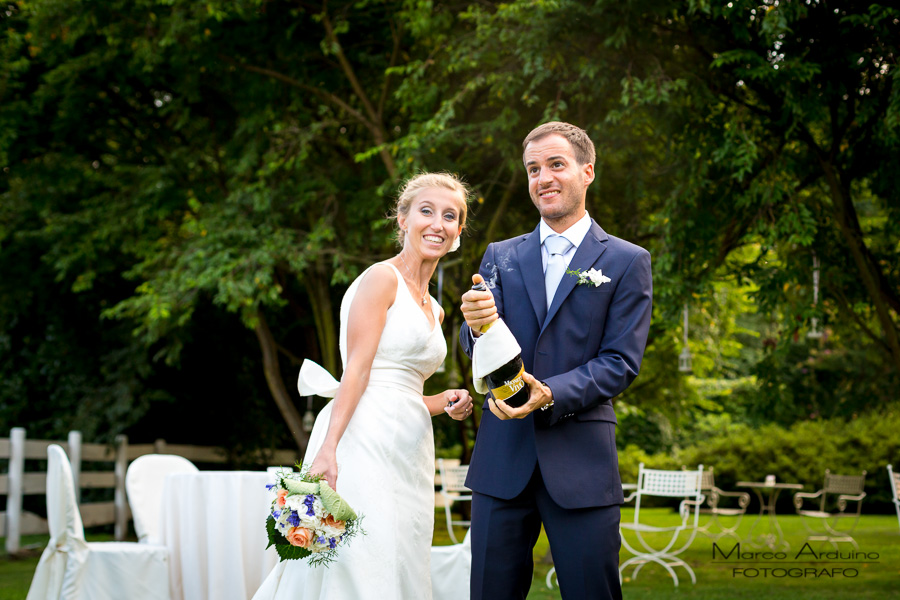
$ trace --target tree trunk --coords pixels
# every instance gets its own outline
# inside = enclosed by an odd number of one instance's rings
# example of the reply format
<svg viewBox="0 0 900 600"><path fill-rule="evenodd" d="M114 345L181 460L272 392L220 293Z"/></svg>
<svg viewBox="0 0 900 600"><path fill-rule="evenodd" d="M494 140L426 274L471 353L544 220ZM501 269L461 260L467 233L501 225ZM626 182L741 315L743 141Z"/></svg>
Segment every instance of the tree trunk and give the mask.
<svg viewBox="0 0 900 600"><path fill-rule="evenodd" d="M885 342L889 350L890 357L895 366L900 370L900 339L897 327L891 315L889 304L882 292L880 283L882 278L877 266L873 262L866 247L862 232L849 190L844 186L839 174L833 165L822 160L822 165L831 194L835 218L843 238L847 244L854 262L857 266L861 281L872 301L883 332Z"/></svg>
<svg viewBox="0 0 900 600"><path fill-rule="evenodd" d="M327 275L320 273L324 270L316 266L309 269L308 276L303 279L309 298L316 330L316 336L318 340L322 366L330 372L335 378L340 379L338 342L331 301L329 279Z"/></svg>
<svg viewBox="0 0 900 600"><path fill-rule="evenodd" d="M278 359L277 346L261 310L257 309L255 330L262 352L265 377L271 394L296 443L302 457L305 453L309 438L302 425L302 419L285 386L281 374Z"/></svg>

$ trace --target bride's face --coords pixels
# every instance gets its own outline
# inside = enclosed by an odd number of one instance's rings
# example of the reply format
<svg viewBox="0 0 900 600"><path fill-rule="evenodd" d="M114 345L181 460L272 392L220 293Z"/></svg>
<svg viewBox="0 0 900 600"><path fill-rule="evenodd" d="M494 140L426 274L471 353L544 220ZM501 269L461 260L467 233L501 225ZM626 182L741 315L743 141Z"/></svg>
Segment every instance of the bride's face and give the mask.
<svg viewBox="0 0 900 600"><path fill-rule="evenodd" d="M398 219L400 226L406 229L404 246L424 258L440 258L448 252L453 242L461 234L460 215L460 206L462 201L459 193L443 188L427 188L418 193L410 205L408 214Z"/></svg>

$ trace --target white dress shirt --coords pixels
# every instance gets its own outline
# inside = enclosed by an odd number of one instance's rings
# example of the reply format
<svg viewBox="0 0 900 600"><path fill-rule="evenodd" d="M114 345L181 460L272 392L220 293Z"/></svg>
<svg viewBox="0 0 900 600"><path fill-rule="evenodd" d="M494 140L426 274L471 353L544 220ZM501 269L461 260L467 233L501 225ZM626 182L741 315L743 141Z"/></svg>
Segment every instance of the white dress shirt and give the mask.
<svg viewBox="0 0 900 600"><path fill-rule="evenodd" d="M565 237L572 245L567 252L562 254L567 266L568 266L591 226L591 219L589 215L586 211L582 218L559 235ZM543 243L546 238L552 234L557 234L542 218L539 225L539 232L541 244L542 267L545 274L546 270L549 254ZM470 328L470 337L473 341L478 339Z"/></svg>
<svg viewBox="0 0 900 600"><path fill-rule="evenodd" d="M566 238L572 245L563 255L566 265L568 266L591 226L591 218L586 211L582 218L559 235ZM546 271L549 254L544 244L545 239L550 235L557 233L541 218L539 231L541 244L542 267L545 274Z"/></svg>

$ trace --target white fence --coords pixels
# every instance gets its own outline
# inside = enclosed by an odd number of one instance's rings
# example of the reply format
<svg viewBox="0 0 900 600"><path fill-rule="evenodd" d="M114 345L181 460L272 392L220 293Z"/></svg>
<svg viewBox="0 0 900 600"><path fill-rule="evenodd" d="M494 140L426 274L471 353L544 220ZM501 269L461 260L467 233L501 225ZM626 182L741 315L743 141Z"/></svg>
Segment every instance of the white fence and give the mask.
<svg viewBox="0 0 900 600"><path fill-rule="evenodd" d="M47 446L57 443L66 450L72 466L76 495L85 527L114 524L114 535L117 540L124 540L131 515L125 492L125 474L129 462L144 454L159 453L180 455L196 463L224 463L229 460L223 448L168 444L163 439L150 444L128 444L127 436L117 436L114 446L83 442L79 431L70 431L67 441L27 440L25 428L12 428L9 438L0 438L0 459L8 459L9 465L7 474L0 473L0 494L7 497L6 510L0 513L0 537L5 537L6 551L11 555L19 552L21 535L48 534L47 520L39 515L23 510L23 498L27 495L42 495L46 493L46 472L25 472L25 460L47 460ZM293 465L298 459L297 450L278 450L268 454L259 454L259 465ZM113 501L81 503L82 489L113 489ZM111 470L82 472L82 465L86 462L110 463Z"/></svg>

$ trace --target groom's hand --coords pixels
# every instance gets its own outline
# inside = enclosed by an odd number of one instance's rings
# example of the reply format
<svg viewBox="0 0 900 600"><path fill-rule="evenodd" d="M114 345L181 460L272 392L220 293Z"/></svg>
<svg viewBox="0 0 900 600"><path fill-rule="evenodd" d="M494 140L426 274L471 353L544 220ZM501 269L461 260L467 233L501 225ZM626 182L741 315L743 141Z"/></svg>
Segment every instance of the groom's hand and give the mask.
<svg viewBox="0 0 900 600"><path fill-rule="evenodd" d="M526 372L523 375L523 379L529 387L529 399L525 404L519 407L515 408L508 405L503 401L495 402L492 398L489 402L490 411L501 420L516 419L520 419L524 418L529 414L553 402L552 392L549 387L537 380L530 374Z"/></svg>
<svg viewBox="0 0 900 600"><path fill-rule="evenodd" d="M480 336L482 327L498 319L497 310L493 295L489 290L479 291L469 289L462 297L461 310L465 319L473 334L476 337ZM475 274L472 278L473 284L483 283L484 279L480 274Z"/></svg>

